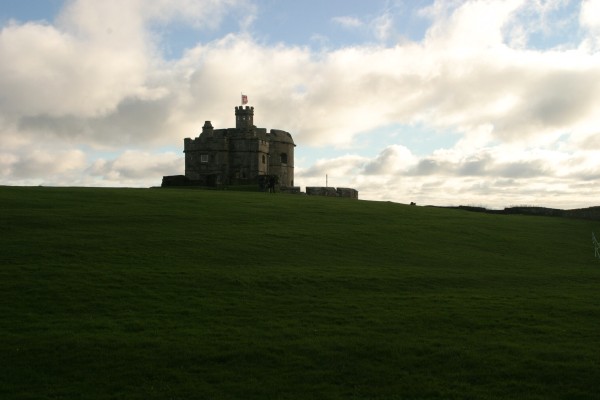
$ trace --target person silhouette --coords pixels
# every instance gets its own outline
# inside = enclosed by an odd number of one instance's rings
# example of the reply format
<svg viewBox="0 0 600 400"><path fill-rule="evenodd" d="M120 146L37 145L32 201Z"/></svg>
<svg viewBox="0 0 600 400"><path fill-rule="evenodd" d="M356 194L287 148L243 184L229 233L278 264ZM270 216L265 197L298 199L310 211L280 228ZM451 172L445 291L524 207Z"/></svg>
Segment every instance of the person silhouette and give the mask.
<svg viewBox="0 0 600 400"><path fill-rule="evenodd" d="M275 191L275 177L273 176L272 175L269 179L269 183L268 188L269 186L269 191L270 193L274 193Z"/></svg>

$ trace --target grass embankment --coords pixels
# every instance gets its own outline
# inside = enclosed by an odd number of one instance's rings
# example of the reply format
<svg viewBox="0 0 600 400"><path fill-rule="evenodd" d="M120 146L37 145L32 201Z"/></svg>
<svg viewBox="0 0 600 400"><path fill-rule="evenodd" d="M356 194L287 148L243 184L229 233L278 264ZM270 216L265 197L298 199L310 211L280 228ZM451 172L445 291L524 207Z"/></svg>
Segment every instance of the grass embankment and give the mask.
<svg viewBox="0 0 600 400"><path fill-rule="evenodd" d="M0 399L175 399L208 398L218 399L451 398L593 399L600 393L600 263L592 257L591 234L598 222L557 218L487 215L455 210L403 206L399 204L287 195L186 190L28 188L1 187L0 194Z"/></svg>

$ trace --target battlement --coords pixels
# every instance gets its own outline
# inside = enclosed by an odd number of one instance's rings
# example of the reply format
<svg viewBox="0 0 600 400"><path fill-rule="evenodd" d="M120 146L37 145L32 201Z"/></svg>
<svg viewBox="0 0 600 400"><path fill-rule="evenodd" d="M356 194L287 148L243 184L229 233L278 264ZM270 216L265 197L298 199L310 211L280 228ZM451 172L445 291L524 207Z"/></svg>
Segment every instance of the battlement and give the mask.
<svg viewBox="0 0 600 400"><path fill-rule="evenodd" d="M249 113L253 114L254 110L254 107L250 106L237 106L235 107L236 115L238 115L238 113L245 113L249 112Z"/></svg>

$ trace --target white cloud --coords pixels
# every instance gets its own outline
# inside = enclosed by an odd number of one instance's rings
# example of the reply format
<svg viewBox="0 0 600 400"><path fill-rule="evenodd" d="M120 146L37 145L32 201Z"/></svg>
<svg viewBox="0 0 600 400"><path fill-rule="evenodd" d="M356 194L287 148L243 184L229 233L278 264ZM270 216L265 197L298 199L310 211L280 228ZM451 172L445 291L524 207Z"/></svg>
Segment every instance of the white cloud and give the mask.
<svg viewBox="0 0 600 400"><path fill-rule="evenodd" d="M522 0L510 0L506 1L474 1L466 2L447 17L440 17L436 19L427 34L427 40L430 45L435 45L439 51L445 48L452 53L463 54L472 51L479 51L504 45L503 28L509 22L511 15L522 5Z"/></svg>
<svg viewBox="0 0 600 400"><path fill-rule="evenodd" d="M356 17L348 16L339 16L331 19L332 22L348 30L355 30L374 38L379 42L385 42L393 38L395 31L394 20L392 14L387 11L373 17L365 18L365 20Z"/></svg>
<svg viewBox="0 0 600 400"><path fill-rule="evenodd" d="M355 28L363 26L363 22L358 18L349 16L338 16L340 17L336 17L332 18L332 22L341 26L345 28Z"/></svg>
<svg viewBox="0 0 600 400"><path fill-rule="evenodd" d="M43 114L49 116L80 115L86 117L101 115L113 110L122 98L136 93L143 83L146 62L142 54L136 50L119 53L105 47L90 45L52 26L28 23L24 25L10 25L0 30L0 59L11 61L0 63L0 99L2 106L1 113L16 116L26 116Z"/></svg>
<svg viewBox="0 0 600 400"><path fill-rule="evenodd" d="M368 160L367 158L355 155L348 155L339 157L331 159L318 160L309 168L304 169L300 168L294 173L300 178L313 178L318 177L319 179L328 175L334 176L338 178L342 178L346 176L352 176L357 174Z"/></svg>
<svg viewBox="0 0 600 400"><path fill-rule="evenodd" d="M400 145L391 145L382 150L382 151L375 159L371 160L364 165L362 173L366 175L394 175L406 173L408 169L416 164L417 159L408 148Z"/></svg>
<svg viewBox="0 0 600 400"><path fill-rule="evenodd" d="M159 185L163 175L179 175L183 174L182 157L173 153L152 153L128 150L112 160L98 159L89 166L88 171L91 176L99 177L106 182L112 182L117 185L130 184L137 186L142 182L148 182L149 185Z"/></svg>
<svg viewBox="0 0 600 400"><path fill-rule="evenodd" d="M600 175L598 169L573 177L561 177L545 175L540 170L544 164L531 162L520 165L516 163L495 165L494 160L486 159L480 160L470 159L461 164L449 165L450 169L454 168L454 173L448 174L449 170L444 169L426 174L413 175L403 174L372 177L368 175L358 175L353 177L350 184L358 189L360 197L376 200L387 200L392 199L404 203L415 202L420 205L475 205L498 209L514 205L533 205L562 208L570 208L587 207L594 203L590 199L600 195L600 190L594 182ZM440 162L434 159L429 162Z"/></svg>
<svg viewBox="0 0 600 400"><path fill-rule="evenodd" d="M53 180L63 175L68 175L85 167L86 158L85 154L79 150L60 150L54 149L48 150L34 147L23 153L0 153L0 163L3 172L0 177L4 179L10 178L18 181L31 179L42 180Z"/></svg>
<svg viewBox="0 0 600 400"><path fill-rule="evenodd" d="M588 29L596 31L596 30L600 30L600 0L584 0L581 2L580 15L580 22L582 26Z"/></svg>
<svg viewBox="0 0 600 400"><path fill-rule="evenodd" d="M50 50L17 53L8 66L23 75L0 83L13 99L8 106L12 116L22 114L21 125L27 128L41 124L50 130L65 129L105 145L109 143L124 144L162 137L166 140L176 139L177 126L191 128L195 120L214 119L223 127L231 122L231 111L222 107L243 87L257 107L257 123L292 131L305 144L348 146L356 135L379 124L422 122L467 133L485 125L493 127L493 136L508 141L564 129L591 116L596 104L598 58L575 50L568 54L510 49L502 44L502 25L519 3L489 2L464 3L442 22L435 21L424 44L408 43L392 47L367 46L344 48L323 54L311 53L308 48L260 45L246 35L230 35L219 41L199 45L177 61L166 63L136 46L133 56L104 56L93 44L78 50L82 43L50 26L13 26L1 36L14 49L23 48L22 38L14 30L25 36L35 35L31 42ZM491 15L496 22L487 22L468 52L464 52L468 28L479 29L469 21L485 19ZM90 60L107 60L95 66L83 60L88 50ZM36 72L40 64L49 65L42 73ZM100 37L102 29L87 28ZM47 44L42 37L50 37L53 44ZM260 115L260 110L269 110L268 115ZM30 72L21 66L32 65ZM150 118L139 118L143 112ZM149 36L140 32L136 37Z"/></svg>
<svg viewBox="0 0 600 400"><path fill-rule="evenodd" d="M17 24L11 23L0 31L0 59L11 61L0 63L0 95L3 106L0 112L16 116L72 117L97 118L116 112L120 103L129 99L156 100L166 95L169 89L161 86L156 87L152 80L164 65L147 24L153 21L163 21L179 18L210 26L217 24L225 11L241 2L230 0L217 2L181 0L175 1L145 1L133 0L126 2L111 0L101 2L83 0L69 2L55 26L36 23Z"/></svg>
<svg viewBox="0 0 600 400"><path fill-rule="evenodd" d="M392 17L389 13L385 13L375 18L371 23L372 29L376 38L380 41L385 41L389 39L392 35L394 26Z"/></svg>
<svg viewBox="0 0 600 400"><path fill-rule="evenodd" d="M579 18L580 26L582 27L587 31L588 35L582 43L580 48L590 52L596 52L600 47L600 1L596 0L582 0L581 5Z"/></svg>

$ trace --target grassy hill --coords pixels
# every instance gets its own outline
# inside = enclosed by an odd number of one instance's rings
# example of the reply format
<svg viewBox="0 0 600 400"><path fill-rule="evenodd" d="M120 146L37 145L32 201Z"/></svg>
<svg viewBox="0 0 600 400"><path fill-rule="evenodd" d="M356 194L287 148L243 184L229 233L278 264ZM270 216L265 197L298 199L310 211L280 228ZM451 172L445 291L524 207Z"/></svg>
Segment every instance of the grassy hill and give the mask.
<svg viewBox="0 0 600 400"><path fill-rule="evenodd" d="M192 190L0 187L0 398L5 399L489 399L596 399L600 390L600 261L592 257L591 232L600 236L598 221L514 215L491 215L452 209L412 207L399 204L276 194Z"/></svg>

